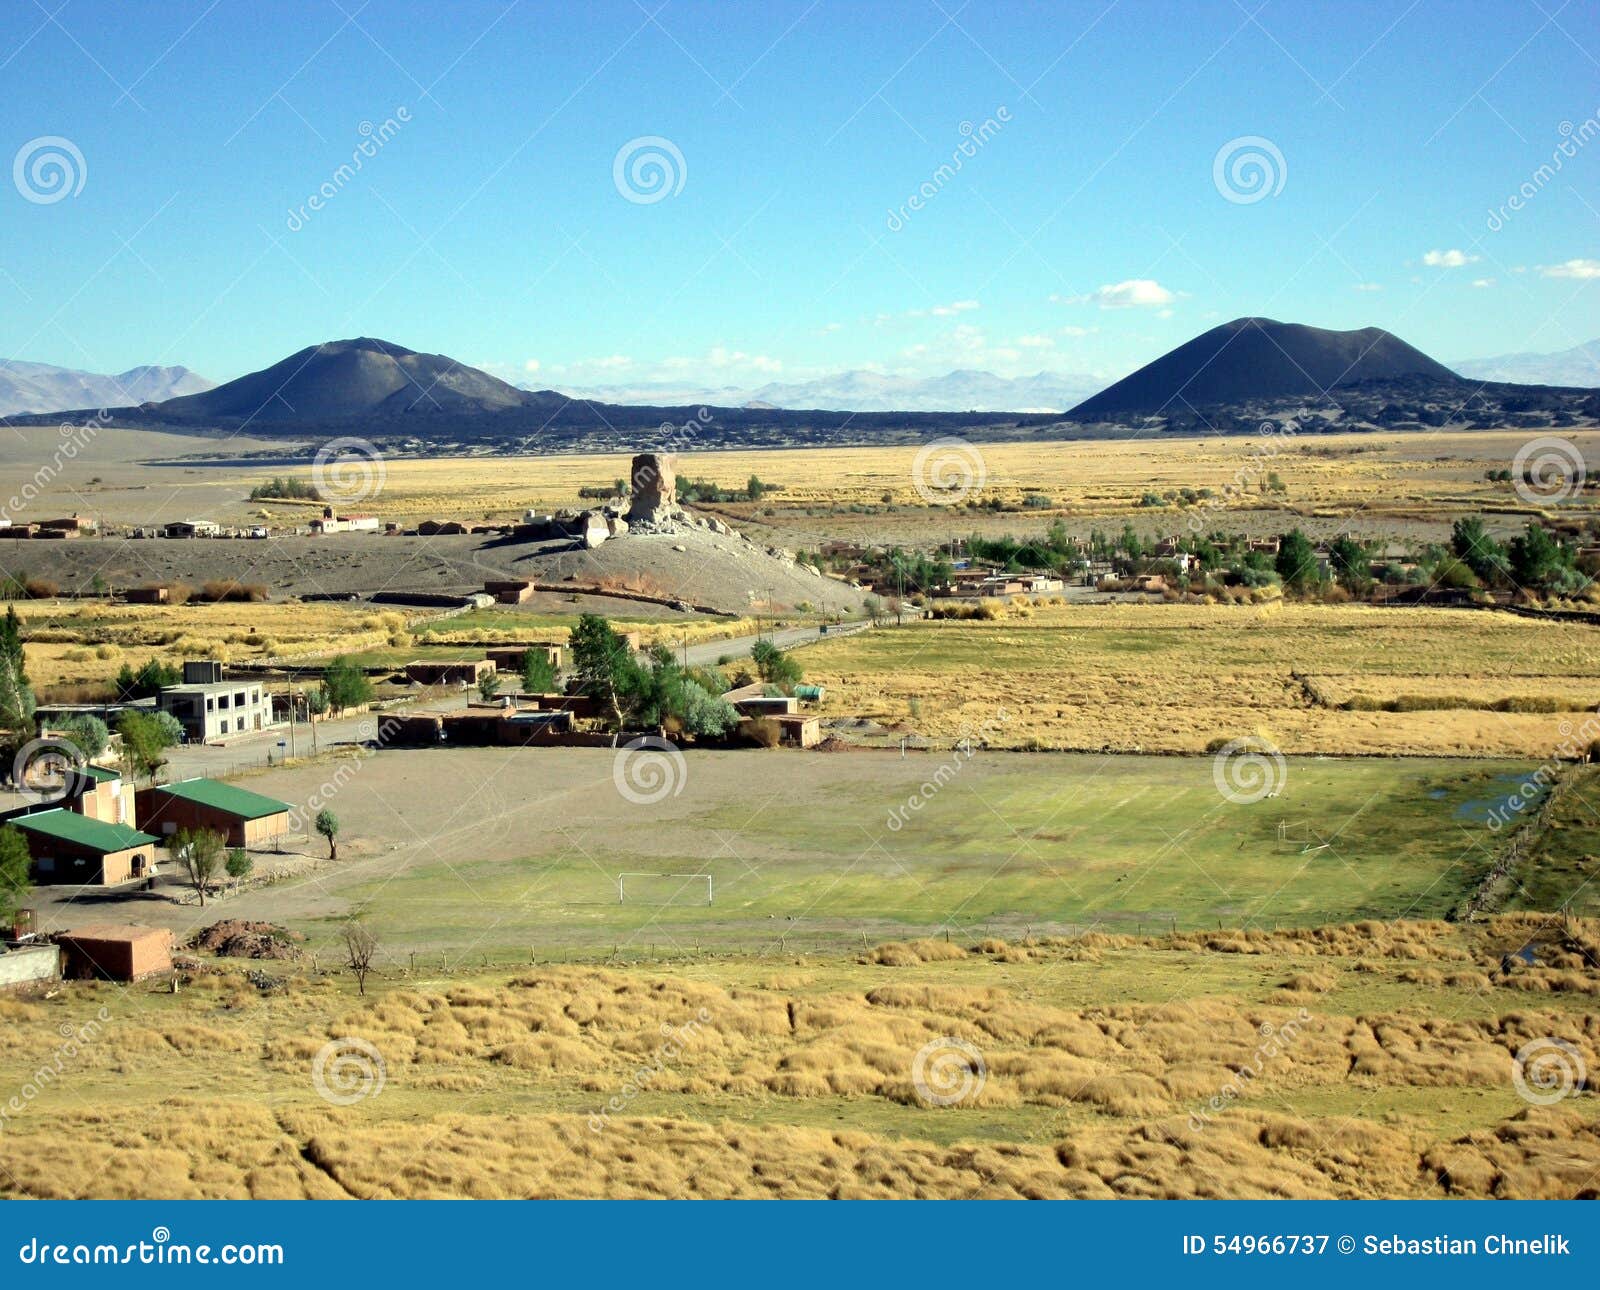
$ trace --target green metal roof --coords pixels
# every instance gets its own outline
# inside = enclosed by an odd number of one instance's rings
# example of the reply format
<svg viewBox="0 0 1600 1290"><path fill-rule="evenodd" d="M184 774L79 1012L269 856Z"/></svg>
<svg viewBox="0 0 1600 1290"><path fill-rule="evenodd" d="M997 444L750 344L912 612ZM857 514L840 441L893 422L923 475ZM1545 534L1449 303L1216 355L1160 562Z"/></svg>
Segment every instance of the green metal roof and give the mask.
<svg viewBox="0 0 1600 1290"><path fill-rule="evenodd" d="M120 772L114 769L92 765L87 765L78 768L79 772L98 782L103 782L121 779Z"/></svg>
<svg viewBox="0 0 1600 1290"><path fill-rule="evenodd" d="M17 817L9 822L23 830L63 840L105 854L140 846L159 845L159 839L128 826L96 820L62 808Z"/></svg>
<svg viewBox="0 0 1600 1290"><path fill-rule="evenodd" d="M205 778L194 778L155 786L157 791L213 808L246 820L285 812L291 809L287 803L216 780Z"/></svg>

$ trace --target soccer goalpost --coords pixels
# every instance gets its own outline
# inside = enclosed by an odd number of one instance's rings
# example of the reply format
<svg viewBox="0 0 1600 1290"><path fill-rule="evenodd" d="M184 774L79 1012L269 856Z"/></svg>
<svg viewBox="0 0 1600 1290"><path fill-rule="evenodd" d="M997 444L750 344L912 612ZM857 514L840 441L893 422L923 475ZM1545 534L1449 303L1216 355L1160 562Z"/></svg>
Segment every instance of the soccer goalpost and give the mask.
<svg viewBox="0 0 1600 1290"><path fill-rule="evenodd" d="M617 874L618 904L627 903L630 895L629 881L632 880L632 898L638 903L665 905L680 903L679 897L686 892L694 892L697 904L700 884L704 884L704 904L708 906L713 904L713 876L705 873L689 874L629 872Z"/></svg>
<svg viewBox="0 0 1600 1290"><path fill-rule="evenodd" d="M1297 850L1298 854L1306 854L1328 848L1332 843L1322 838L1308 823L1280 821L1277 826L1277 836L1280 847L1291 850Z"/></svg>

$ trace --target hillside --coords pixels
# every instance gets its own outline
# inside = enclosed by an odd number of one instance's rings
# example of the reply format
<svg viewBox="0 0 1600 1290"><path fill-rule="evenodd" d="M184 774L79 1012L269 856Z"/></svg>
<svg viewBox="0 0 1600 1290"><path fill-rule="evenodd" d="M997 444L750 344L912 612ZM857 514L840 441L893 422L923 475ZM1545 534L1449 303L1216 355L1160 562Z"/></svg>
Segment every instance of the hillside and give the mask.
<svg viewBox="0 0 1600 1290"><path fill-rule="evenodd" d="M1376 327L1350 331L1335 331L1250 316L1218 326L1172 350L1072 409L1070 418L1086 422L1124 413L1160 414L1176 407L1242 403L1262 399L1322 397L1329 389L1369 382L1419 378L1438 384L1464 384L1455 373L1393 335Z"/></svg>
<svg viewBox="0 0 1600 1290"><path fill-rule="evenodd" d="M359 338L310 346L269 367L200 393L167 400L151 411L170 421L223 422L236 419L275 423L365 417L384 419L415 413L482 413L523 406L533 397L496 378L442 355L422 354L382 340Z"/></svg>

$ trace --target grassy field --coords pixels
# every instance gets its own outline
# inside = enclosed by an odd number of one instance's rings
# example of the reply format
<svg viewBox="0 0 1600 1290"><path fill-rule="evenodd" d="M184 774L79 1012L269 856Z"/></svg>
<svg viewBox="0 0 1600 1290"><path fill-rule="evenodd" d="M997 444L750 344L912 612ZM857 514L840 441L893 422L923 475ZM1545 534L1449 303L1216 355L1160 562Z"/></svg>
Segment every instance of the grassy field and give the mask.
<svg viewBox="0 0 1600 1290"><path fill-rule="evenodd" d="M183 992L75 984L40 1002L0 1001L7 1032L0 1082L26 1090L0 1134L0 1194L7 1196L1360 1196L1592 1196L1600 1163L1600 1116L1592 1091L1533 1108L1516 1091L1517 1053L1556 1040L1592 1070L1600 1056L1592 982L1570 968L1600 929L1522 917L1465 928L1432 923L1350 926L1315 935L886 945L853 958L715 961L646 970L550 967L450 976L383 974L360 999L351 981L272 963L252 983L237 966L196 976ZM1548 965L1497 976L1498 955L1534 937Z"/></svg>
<svg viewBox="0 0 1600 1290"><path fill-rule="evenodd" d="M455 749L389 751L364 760L279 767L240 782L294 804L331 799L343 827L339 862L300 879L241 893L219 908L230 917L263 919L307 931L320 954L335 955L344 918L362 910L390 962L526 962L530 955L590 959L859 950L864 944L910 937L1069 934L1093 927L1139 932L1234 925L1299 927L1358 918L1439 917L1455 907L1493 862L1499 842L1483 822L1527 769L1518 762L1289 758L1272 797L1232 802L1219 792L1212 759L979 753L964 761L938 754L693 753L664 771L682 792L643 805L622 798L610 749ZM188 931L203 915L196 907L141 903L139 916ZM712 875L713 905L701 880L630 878L618 903L618 874ZM39 906L43 926L70 925L75 909ZM622 783L644 787L644 772L623 762Z"/></svg>
<svg viewBox="0 0 1600 1290"><path fill-rule="evenodd" d="M806 650L807 677L829 687L824 713L868 717L899 731L922 734L946 744L979 730L991 746L1194 752L1218 740L1261 735L1286 752L1341 754L1386 753L1549 757L1561 741L1562 712L1600 705L1600 630L1481 612L1279 604L1257 607L1149 605L1103 605L1044 609L991 622L925 621L856 635ZM1383 711L1388 702L1410 710Z"/></svg>

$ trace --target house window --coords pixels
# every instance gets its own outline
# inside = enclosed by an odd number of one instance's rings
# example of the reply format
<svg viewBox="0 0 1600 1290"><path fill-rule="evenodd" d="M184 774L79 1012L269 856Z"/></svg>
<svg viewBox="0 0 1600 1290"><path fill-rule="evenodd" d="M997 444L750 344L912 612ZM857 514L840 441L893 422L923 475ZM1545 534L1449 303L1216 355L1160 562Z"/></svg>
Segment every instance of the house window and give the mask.
<svg viewBox="0 0 1600 1290"><path fill-rule="evenodd" d="M207 711L215 711L215 700L208 696L205 701Z"/></svg>
<svg viewBox="0 0 1600 1290"><path fill-rule="evenodd" d="M219 723L219 733L224 734L229 733L229 724L227 718L222 718Z"/></svg>

